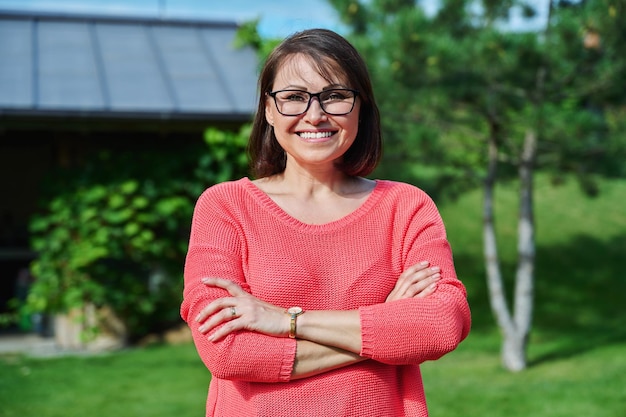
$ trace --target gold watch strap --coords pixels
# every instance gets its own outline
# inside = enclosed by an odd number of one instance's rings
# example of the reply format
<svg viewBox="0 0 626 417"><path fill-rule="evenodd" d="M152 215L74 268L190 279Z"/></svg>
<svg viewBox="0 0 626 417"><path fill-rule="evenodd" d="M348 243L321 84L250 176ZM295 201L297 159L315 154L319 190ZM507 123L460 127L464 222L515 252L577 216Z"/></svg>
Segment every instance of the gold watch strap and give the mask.
<svg viewBox="0 0 626 417"><path fill-rule="evenodd" d="M298 307L292 307L287 310L287 312L290 316L290 321L289 338L296 338L297 328L297 317L302 314L304 312L302 308Z"/></svg>
<svg viewBox="0 0 626 417"><path fill-rule="evenodd" d="M295 338L297 329L297 315L293 314L292 313L290 320L290 328L289 337L291 338Z"/></svg>

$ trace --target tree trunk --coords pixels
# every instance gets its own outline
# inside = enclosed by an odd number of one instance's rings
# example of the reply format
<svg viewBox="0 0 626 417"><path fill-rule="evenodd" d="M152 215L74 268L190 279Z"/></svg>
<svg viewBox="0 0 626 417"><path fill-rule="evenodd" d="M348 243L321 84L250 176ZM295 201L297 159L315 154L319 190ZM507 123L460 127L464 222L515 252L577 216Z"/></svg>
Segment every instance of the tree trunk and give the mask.
<svg viewBox="0 0 626 417"><path fill-rule="evenodd" d="M519 169L520 187L520 208L518 230L518 264L516 274L516 283L514 297L514 332L506 337L503 347L503 361L508 370L518 371L526 368L526 354L529 335L531 327L534 296L534 270L535 254L534 231L533 194L533 173L537 139L535 131L528 129L525 135L521 161Z"/></svg>
<svg viewBox="0 0 626 417"><path fill-rule="evenodd" d="M528 130L525 136L519 171L520 183L520 214L518 228L518 263L513 301L513 312L509 309L498 256L494 217L494 193L497 175L498 139L498 125L493 122L489 142L488 169L484 187L483 220L484 251L490 304L503 337L501 357L503 366L508 370L517 372L526 368L527 364L526 354L529 334L532 320L534 267L535 250L534 243L534 229L532 197L533 193L533 171L536 148L536 133L532 130Z"/></svg>
<svg viewBox="0 0 626 417"><path fill-rule="evenodd" d="M499 327L504 333L509 332L514 330L514 325L508 308L504 286L501 273L497 248L497 241L495 229L494 202L494 194L497 175L498 152L497 123L491 123L491 134L489 139L488 168L484 186L483 215L483 226L484 252L486 267L490 304Z"/></svg>
<svg viewBox="0 0 626 417"><path fill-rule="evenodd" d="M499 326L503 334L502 353L502 364L508 370L516 372L527 368L527 347L532 320L535 252L534 239L534 220L532 199L533 191L533 171L536 148L536 133L532 130L528 130L525 136L521 161L519 169L520 185L520 211L518 229L518 265L516 274L513 313L508 308L497 255L493 210L493 192L495 181L495 158L497 150L495 140L490 143L490 160L487 178L485 185L484 218L485 256L487 267L487 275L491 306Z"/></svg>
<svg viewBox="0 0 626 417"><path fill-rule="evenodd" d="M501 358L503 366L508 370L514 372L521 371L527 367L526 355L527 345L527 338L523 337L519 332L515 330L511 332L505 332L504 335L502 347L502 356Z"/></svg>

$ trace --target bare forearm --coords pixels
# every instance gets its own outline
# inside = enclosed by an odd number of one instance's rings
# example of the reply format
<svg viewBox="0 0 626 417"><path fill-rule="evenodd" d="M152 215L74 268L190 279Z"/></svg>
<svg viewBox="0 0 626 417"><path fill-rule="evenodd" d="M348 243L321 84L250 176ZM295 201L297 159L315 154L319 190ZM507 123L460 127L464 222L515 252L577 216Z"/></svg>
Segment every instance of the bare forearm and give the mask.
<svg viewBox="0 0 626 417"><path fill-rule="evenodd" d="M361 353L361 329L360 318L358 310L351 310L349 311L309 311L298 317L297 328L297 338L307 340L318 344L338 348L356 354Z"/></svg>
<svg viewBox="0 0 626 417"><path fill-rule="evenodd" d="M292 373L292 379L300 379L320 374L332 370L337 369L366 360L368 359L362 357L357 354L333 347L319 344L306 340L298 340L296 357Z"/></svg>

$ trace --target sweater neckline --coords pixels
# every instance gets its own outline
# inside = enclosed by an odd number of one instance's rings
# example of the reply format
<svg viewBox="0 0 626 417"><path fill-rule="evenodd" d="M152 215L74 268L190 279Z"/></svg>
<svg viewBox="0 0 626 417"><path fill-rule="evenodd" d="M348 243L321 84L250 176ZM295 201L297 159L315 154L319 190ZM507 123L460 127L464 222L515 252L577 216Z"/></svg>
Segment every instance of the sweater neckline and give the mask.
<svg viewBox="0 0 626 417"><path fill-rule="evenodd" d="M303 222L295 218L282 209L279 205L247 177L240 179L244 187L253 197L256 202L282 222L294 228L304 231L318 232L323 231L331 231L339 229L357 220L370 211L370 210L381 198L389 183L384 180L375 180L375 185L367 199L355 210L341 218L331 222L320 224L312 224Z"/></svg>

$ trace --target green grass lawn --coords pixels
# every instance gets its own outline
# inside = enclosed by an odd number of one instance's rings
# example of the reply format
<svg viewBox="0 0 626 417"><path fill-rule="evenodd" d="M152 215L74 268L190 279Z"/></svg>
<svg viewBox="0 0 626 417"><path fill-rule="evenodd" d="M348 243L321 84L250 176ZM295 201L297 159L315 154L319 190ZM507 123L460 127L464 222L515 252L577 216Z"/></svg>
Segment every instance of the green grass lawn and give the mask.
<svg viewBox="0 0 626 417"><path fill-rule="evenodd" d="M88 357L69 357L49 359L31 359L18 356L0 356L0 417L170 417L203 416L210 375L205 369L192 345L178 346L156 346Z"/></svg>
<svg viewBox="0 0 626 417"><path fill-rule="evenodd" d="M626 344L620 343L602 345L575 355L554 359L536 364L525 371L515 374L504 371L500 365L498 350L493 348L499 341L497 334L486 334L474 333L456 351L436 362L430 362L423 365L423 375L431 417L484 417L526 417L530 416L555 417L589 416L600 417L626 417Z"/></svg>
<svg viewBox="0 0 626 417"><path fill-rule="evenodd" d="M586 199L573 182L554 189L540 177L536 193L537 249L536 296L533 330L529 348L529 370L514 374L503 370L499 359L500 338L489 309L482 258L480 192L470 192L454 202L440 204L454 252L458 275L466 284L473 316L473 331L457 350L438 361L423 364L423 373L431 417L626 417L626 279L624 275L626 252L626 181L603 182L600 198ZM18 356L0 356L0 417L122 417L203 416L209 376L191 345L177 346L156 346L91 357L35 359ZM513 185L498 189L496 211L503 266L509 284L515 267L516 191Z"/></svg>
<svg viewBox="0 0 626 417"><path fill-rule="evenodd" d="M152 347L87 358L28 359L16 356L0 356L0 417L128 417L203 416L209 376L198 359L192 345ZM423 375L432 417L570 417L575 416L626 417L626 343L606 344L571 356L548 360L534 365L526 371L516 374L509 373L500 368L497 347L498 335L474 333L456 351L436 362L423 364Z"/></svg>

